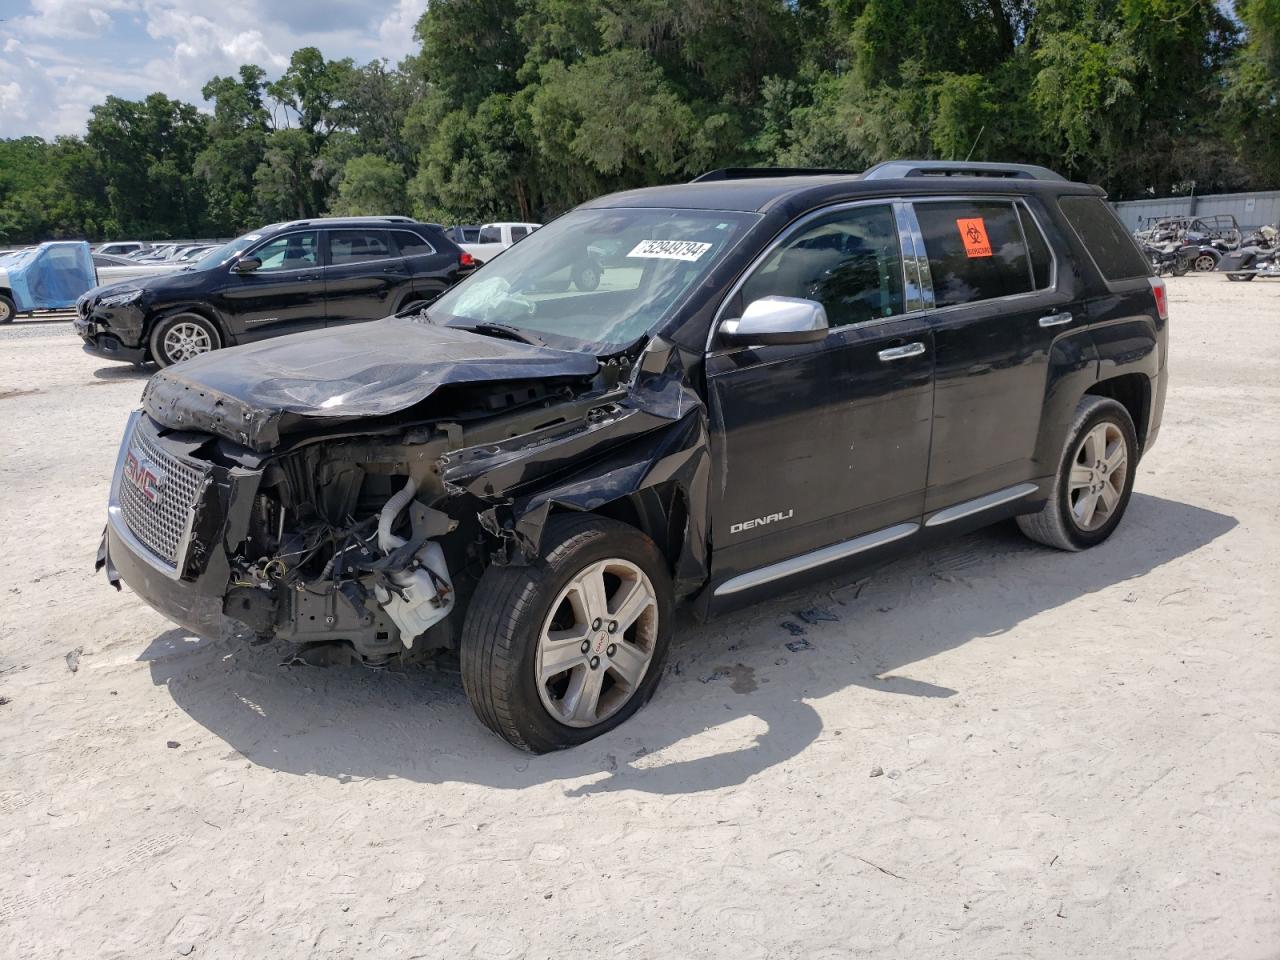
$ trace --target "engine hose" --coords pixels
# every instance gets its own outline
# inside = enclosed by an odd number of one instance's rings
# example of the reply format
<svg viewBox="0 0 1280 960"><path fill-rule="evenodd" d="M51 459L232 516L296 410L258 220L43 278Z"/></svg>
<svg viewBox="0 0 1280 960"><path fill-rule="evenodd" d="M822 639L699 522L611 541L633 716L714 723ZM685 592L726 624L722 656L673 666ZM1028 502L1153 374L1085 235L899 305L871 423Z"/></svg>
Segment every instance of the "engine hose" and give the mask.
<svg viewBox="0 0 1280 960"><path fill-rule="evenodd" d="M407 542L390 531L400 514L416 495L418 483L410 476L403 489L388 500L380 513L378 525L378 545L383 554L388 554Z"/></svg>

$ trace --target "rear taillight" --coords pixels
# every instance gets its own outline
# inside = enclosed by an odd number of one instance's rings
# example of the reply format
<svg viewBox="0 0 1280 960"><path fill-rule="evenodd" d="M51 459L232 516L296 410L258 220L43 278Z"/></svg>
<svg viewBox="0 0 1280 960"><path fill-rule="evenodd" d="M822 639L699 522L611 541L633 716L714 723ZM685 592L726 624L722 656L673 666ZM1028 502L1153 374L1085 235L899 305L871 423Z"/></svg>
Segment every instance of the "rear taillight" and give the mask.
<svg viewBox="0 0 1280 960"><path fill-rule="evenodd" d="M1158 314L1161 320L1168 320L1168 308L1167 293L1165 285L1162 279L1157 277L1150 277L1149 282L1151 286Z"/></svg>
<svg viewBox="0 0 1280 960"><path fill-rule="evenodd" d="M462 267L474 267L476 262L473 256L469 253L464 251L460 254L459 261L459 265Z"/></svg>

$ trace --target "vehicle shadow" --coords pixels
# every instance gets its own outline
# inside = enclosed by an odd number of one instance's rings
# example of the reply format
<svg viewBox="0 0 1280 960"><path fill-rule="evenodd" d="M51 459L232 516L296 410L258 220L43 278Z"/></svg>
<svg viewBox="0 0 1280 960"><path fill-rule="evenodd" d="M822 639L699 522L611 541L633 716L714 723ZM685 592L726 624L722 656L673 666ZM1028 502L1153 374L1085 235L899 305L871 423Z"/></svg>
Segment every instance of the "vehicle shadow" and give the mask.
<svg viewBox="0 0 1280 960"><path fill-rule="evenodd" d="M910 678L908 666L977 638L999 635L1034 615L1134 578L1203 547L1238 525L1230 516L1158 497L1134 494L1123 528L1107 543L1085 554L1065 554L1029 543L1011 522L944 544L855 578L834 579L702 625L681 622L664 677L652 703L615 731L580 748L537 758L520 753L491 735L473 718L455 668L440 664L398 672L345 668L280 667L285 649L273 644L250 646L240 640L197 641L178 629L157 636L140 656L181 709L251 762L284 772L352 779L397 777L425 783L460 781L507 789L560 780L570 796L622 788L657 794L681 794L732 786L799 754L823 732L820 716L807 701L857 686L873 696L951 697L958 691ZM682 742L707 732L723 750L709 755ZM739 720L757 735L714 736L715 731ZM652 755L669 748L670 763Z"/></svg>
<svg viewBox="0 0 1280 960"><path fill-rule="evenodd" d="M147 366L140 366L122 363L117 365L107 366L97 369L92 373L95 379L108 382L132 380L145 381L155 372L154 368Z"/></svg>

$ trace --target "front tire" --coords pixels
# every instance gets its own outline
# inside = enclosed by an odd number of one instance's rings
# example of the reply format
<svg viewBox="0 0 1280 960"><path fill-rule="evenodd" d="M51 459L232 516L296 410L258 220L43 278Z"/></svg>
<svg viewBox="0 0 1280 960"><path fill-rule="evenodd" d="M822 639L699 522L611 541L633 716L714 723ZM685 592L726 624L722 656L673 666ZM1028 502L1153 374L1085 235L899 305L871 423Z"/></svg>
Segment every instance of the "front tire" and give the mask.
<svg viewBox="0 0 1280 960"><path fill-rule="evenodd" d="M653 541L631 526L589 514L552 516L544 531L545 557L525 566L490 566L471 599L460 646L463 687L480 721L519 749L541 753L582 744L622 724L649 699L660 679L671 634L674 594L666 563Z"/></svg>
<svg viewBox="0 0 1280 960"><path fill-rule="evenodd" d="M16 314L16 304L9 296L0 294L0 324L7 324L13 322Z"/></svg>
<svg viewBox="0 0 1280 960"><path fill-rule="evenodd" d="M205 317L192 313L181 313L165 318L156 324L150 338L150 351L152 359L162 368L220 348L222 344L219 332L215 325Z"/></svg>
<svg viewBox="0 0 1280 960"><path fill-rule="evenodd" d="M1100 544L1112 534L1122 518L1131 496L1138 456L1136 432L1127 409L1113 399L1086 395L1079 403L1047 501L1038 513L1017 516L1017 522L1023 533L1032 540L1063 550L1078 551Z"/></svg>

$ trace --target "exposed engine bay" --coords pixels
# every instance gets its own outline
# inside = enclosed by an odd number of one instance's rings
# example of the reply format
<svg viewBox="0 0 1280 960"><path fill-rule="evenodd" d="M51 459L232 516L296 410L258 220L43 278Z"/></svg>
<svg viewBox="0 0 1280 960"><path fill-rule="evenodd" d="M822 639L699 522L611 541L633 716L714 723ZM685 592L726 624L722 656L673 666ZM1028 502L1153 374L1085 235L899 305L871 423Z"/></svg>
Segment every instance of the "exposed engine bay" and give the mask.
<svg viewBox="0 0 1280 960"><path fill-rule="evenodd" d="M644 374L645 363L576 356L568 369L539 371L536 378L439 384L422 401L369 417L367 390L356 418L325 398L306 398L296 384L284 391L278 376L271 387L294 400L294 410L271 409L259 399L238 397L214 376L199 378L199 359L164 371L152 380L122 444L100 561L116 585L126 562L125 579L170 618L208 636L230 619L248 626L258 637L288 641L298 659L313 663L357 661L375 667L455 646L469 595L489 564L524 563L537 556L538 530L551 509L596 509L613 503L648 512L647 524L696 580L704 575L702 546L687 544L689 488L706 486L704 412L677 380L658 373L640 400L627 381ZM527 352L533 348L467 335L472 340ZM672 359L669 346L661 352L662 367ZM465 366L474 381L478 361Z"/></svg>

